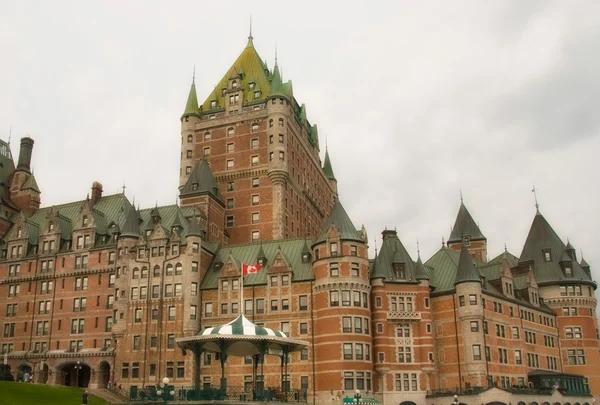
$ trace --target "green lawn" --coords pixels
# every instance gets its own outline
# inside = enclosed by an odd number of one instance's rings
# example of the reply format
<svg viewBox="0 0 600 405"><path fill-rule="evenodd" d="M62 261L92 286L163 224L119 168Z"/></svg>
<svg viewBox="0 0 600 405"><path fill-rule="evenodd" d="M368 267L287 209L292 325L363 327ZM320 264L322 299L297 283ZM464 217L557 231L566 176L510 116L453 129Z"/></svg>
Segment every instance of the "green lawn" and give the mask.
<svg viewBox="0 0 600 405"><path fill-rule="evenodd" d="M81 405L82 403L81 395L84 390L75 388L59 386L35 384L29 384L13 382L0 382L0 404L5 405ZM88 405L106 405L107 402L97 397L89 396Z"/></svg>

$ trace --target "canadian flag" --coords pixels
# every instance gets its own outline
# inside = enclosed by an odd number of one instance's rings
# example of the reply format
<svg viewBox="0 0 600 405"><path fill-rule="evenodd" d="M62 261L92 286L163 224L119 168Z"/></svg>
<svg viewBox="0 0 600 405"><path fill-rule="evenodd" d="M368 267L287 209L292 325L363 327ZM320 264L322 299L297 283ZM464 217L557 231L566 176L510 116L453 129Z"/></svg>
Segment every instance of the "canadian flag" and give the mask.
<svg viewBox="0 0 600 405"><path fill-rule="evenodd" d="M249 274L252 274L260 272L261 266L260 264L253 265L255 266L244 264L242 266L242 275L245 276Z"/></svg>

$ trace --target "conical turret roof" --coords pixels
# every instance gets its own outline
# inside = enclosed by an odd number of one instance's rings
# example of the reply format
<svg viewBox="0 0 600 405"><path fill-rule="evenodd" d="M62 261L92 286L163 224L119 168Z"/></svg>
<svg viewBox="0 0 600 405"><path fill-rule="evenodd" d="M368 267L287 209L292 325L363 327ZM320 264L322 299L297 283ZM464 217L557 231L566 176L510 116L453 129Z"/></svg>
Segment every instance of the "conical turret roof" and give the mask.
<svg viewBox="0 0 600 405"><path fill-rule="evenodd" d="M140 222L138 218L138 213L132 205L125 209L125 220L122 227L121 232L121 237L129 237L138 238L141 236L140 229Z"/></svg>
<svg viewBox="0 0 600 405"><path fill-rule="evenodd" d="M315 243L315 244L326 241L328 232L332 224L335 225L336 229L340 232L340 239L345 240L353 240L363 243L361 236L352 222L339 200L336 200L331 212L324 225L320 236Z"/></svg>
<svg viewBox="0 0 600 405"><path fill-rule="evenodd" d="M193 80L188 97L185 109L183 114L181 118L183 119L184 117L194 115L199 115L199 109L196 91L195 84L195 80Z"/></svg>
<svg viewBox="0 0 600 405"><path fill-rule="evenodd" d="M326 147L325 158L324 157L323 171L329 180L336 180L333 171L330 159L327 148Z"/></svg>
<svg viewBox="0 0 600 405"><path fill-rule="evenodd" d="M590 266L584 258L582 257L580 264L581 267L585 269L586 267L589 268Z"/></svg>
<svg viewBox="0 0 600 405"><path fill-rule="evenodd" d="M274 70L272 75L271 82L270 97L285 97L285 92L278 65L277 66L277 62L274 67Z"/></svg>
<svg viewBox="0 0 600 405"><path fill-rule="evenodd" d="M430 280L430 278L427 272L426 271L421 259L420 255L419 254L418 259L416 264L415 273L415 279L418 280Z"/></svg>
<svg viewBox="0 0 600 405"><path fill-rule="evenodd" d="M559 282L565 279L573 280L592 281L589 276L576 261L572 261L569 255L567 254L565 245L542 214L538 211L535 216L518 262L525 264L532 261L536 280L539 284ZM564 261L568 262L572 269L572 277L566 278L560 263Z"/></svg>
<svg viewBox="0 0 600 405"><path fill-rule="evenodd" d="M461 200L461 203L457 217L450 236L448 240L448 243L462 242L463 236L469 235L471 240L486 240L486 237L484 236L463 202Z"/></svg>
<svg viewBox="0 0 600 405"><path fill-rule="evenodd" d="M181 190L180 194L181 196L206 193L209 193L223 204L223 200L219 190L214 176L207 161L203 157L195 166L186 183Z"/></svg>
<svg viewBox="0 0 600 405"><path fill-rule="evenodd" d="M187 236L191 236L202 237L202 230L200 226L200 224L196 216L194 215L189 221L188 229L186 237Z"/></svg>
<svg viewBox="0 0 600 405"><path fill-rule="evenodd" d="M464 243L461 249L459 261L454 285L456 285L465 282L481 282L481 275L478 269L475 265L472 258L467 249Z"/></svg>

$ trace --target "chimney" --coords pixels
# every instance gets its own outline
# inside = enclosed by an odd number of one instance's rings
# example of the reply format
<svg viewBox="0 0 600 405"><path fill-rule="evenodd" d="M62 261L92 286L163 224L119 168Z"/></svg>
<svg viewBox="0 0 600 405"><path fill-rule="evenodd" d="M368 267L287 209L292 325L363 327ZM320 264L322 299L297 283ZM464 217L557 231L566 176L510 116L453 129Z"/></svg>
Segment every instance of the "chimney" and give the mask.
<svg viewBox="0 0 600 405"><path fill-rule="evenodd" d="M102 184L96 181L94 181L92 185L92 189L91 202L92 206L96 204L100 199L102 196L103 188Z"/></svg>
<svg viewBox="0 0 600 405"><path fill-rule="evenodd" d="M32 151L34 142L30 137L26 137L21 139L19 156L17 170L21 170L31 174L30 166L31 164Z"/></svg>

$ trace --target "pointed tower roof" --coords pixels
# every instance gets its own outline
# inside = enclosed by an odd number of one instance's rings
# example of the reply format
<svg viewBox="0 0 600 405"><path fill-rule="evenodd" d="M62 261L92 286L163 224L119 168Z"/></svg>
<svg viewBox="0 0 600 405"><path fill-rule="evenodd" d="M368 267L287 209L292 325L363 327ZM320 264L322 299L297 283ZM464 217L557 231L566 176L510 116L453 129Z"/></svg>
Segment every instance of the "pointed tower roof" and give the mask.
<svg viewBox="0 0 600 405"><path fill-rule="evenodd" d="M215 89L217 99L215 100L212 94L205 100L202 106L202 111L210 110L210 102L214 100L218 106L226 106L223 90L228 88L229 78L234 74L242 74L238 88L243 90L247 90L249 83L254 82L261 90L261 99L265 99L270 93L270 80L267 67L258 54L253 43L253 37L250 35L246 46L239 56L222 78L217 85ZM257 101L254 97L254 92L252 91L244 91L244 96L243 103Z"/></svg>
<svg viewBox="0 0 600 405"><path fill-rule="evenodd" d="M320 236L315 243L315 244L326 241L328 232L332 224L335 225L340 234L340 239L345 240L353 240L363 243L360 233L356 229L348 215L339 200L336 200L331 212L324 225Z"/></svg>
<svg viewBox="0 0 600 405"><path fill-rule="evenodd" d="M470 235L471 240L486 240L486 237L482 233L478 226L473 219L470 213L462 201L450 236L448 240L448 243L462 242L463 235Z"/></svg>
<svg viewBox="0 0 600 405"><path fill-rule="evenodd" d="M277 62L276 61L274 68L273 74L272 75L271 82L270 97L286 97L285 91Z"/></svg>
<svg viewBox="0 0 600 405"><path fill-rule="evenodd" d="M257 258L256 256L257 261L261 259L266 260L264 259L268 259L267 258L264 251L262 244L261 242L260 248L257 254Z"/></svg>
<svg viewBox="0 0 600 405"><path fill-rule="evenodd" d="M381 278L387 281L406 282L414 282L416 279L416 270L415 263L406 249L400 240L395 230L385 230L382 234L382 243L377 256L374 260L374 267L370 279ZM397 279L394 272L394 263L402 263L404 267L405 278L401 279Z"/></svg>
<svg viewBox="0 0 600 405"><path fill-rule="evenodd" d="M559 282L565 279L586 281L591 282L590 276L584 270L576 261L572 261L567 253L565 245L545 218L539 211L537 211L518 262L523 264L533 262L533 268L537 282L541 285L551 283ZM560 263L564 261L569 262L572 269L573 277L566 278ZM549 253L549 260L547 260L546 253Z"/></svg>
<svg viewBox="0 0 600 405"><path fill-rule="evenodd" d="M188 116L199 116L199 109L196 91L195 84L195 77L192 82L185 109L181 119Z"/></svg>
<svg viewBox="0 0 600 405"><path fill-rule="evenodd" d="M426 271L421 259L420 254L416 263L415 274L415 279L418 280L430 280L430 278L427 272Z"/></svg>
<svg viewBox="0 0 600 405"><path fill-rule="evenodd" d="M171 228L176 228L183 229L183 227L179 214L179 212L178 211L175 215L175 217L171 225Z"/></svg>
<svg viewBox="0 0 600 405"><path fill-rule="evenodd" d="M590 266L584 258L582 257L580 264L581 267L585 269L586 267L589 268L590 268Z"/></svg>
<svg viewBox="0 0 600 405"><path fill-rule="evenodd" d="M478 269L475 265L472 258L469 253L465 245L463 244L461 249L459 261L455 280L454 285L456 285L465 282L481 282L481 275Z"/></svg>
<svg viewBox="0 0 600 405"><path fill-rule="evenodd" d="M187 181L181 190L180 195L183 196L198 194L208 193L222 203L224 203L211 169L206 160L202 157L194 168Z"/></svg>
<svg viewBox="0 0 600 405"><path fill-rule="evenodd" d="M323 171L329 180L336 180L333 171L330 159L328 152L328 150L326 147L325 158L324 157Z"/></svg>
<svg viewBox="0 0 600 405"><path fill-rule="evenodd" d="M125 219L121 231L121 237L129 237L138 238L141 236L140 231L140 223L138 218L138 214L136 210L132 205L127 208L125 208L126 212L125 213Z"/></svg>
<svg viewBox="0 0 600 405"><path fill-rule="evenodd" d="M202 230L200 226L200 224L195 214L189 221L188 229L186 237L189 236L193 236L202 237Z"/></svg>

